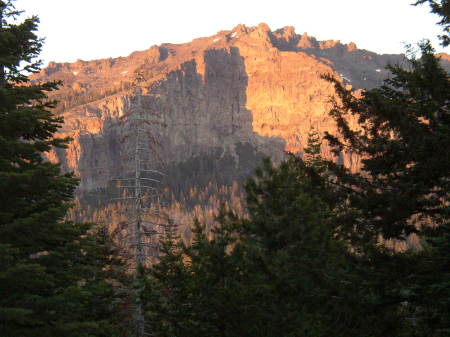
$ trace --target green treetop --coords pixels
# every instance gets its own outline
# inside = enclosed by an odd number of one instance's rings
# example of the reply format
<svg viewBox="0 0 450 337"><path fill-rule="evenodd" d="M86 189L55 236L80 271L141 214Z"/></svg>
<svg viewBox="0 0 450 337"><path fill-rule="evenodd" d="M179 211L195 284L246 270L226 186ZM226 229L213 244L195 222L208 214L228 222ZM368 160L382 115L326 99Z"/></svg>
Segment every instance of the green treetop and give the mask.
<svg viewBox="0 0 450 337"><path fill-rule="evenodd" d="M418 52L409 57L407 67L393 66L388 67L392 74L382 87L363 92L362 98L357 98L333 79L340 99L331 112L339 127L340 137L328 134L326 138L334 149L335 155L348 150L362 158L362 172L352 174L343 167L329 163L334 184L339 187L348 207L335 217L343 233L349 233L354 247L361 247L361 254L369 255L380 243L380 239L408 240L415 233L421 241L419 246L404 253L391 251L390 262L372 259L371 268L389 275L397 275L392 284L392 303L398 302L398 311L403 311L411 323L409 336L448 336L450 285L449 273L450 185L450 75L441 67L440 62L429 42L421 42ZM449 12L448 1L419 1L418 3L430 2L433 11L441 16L445 34L443 44L448 44L448 28ZM360 129L352 129L348 122L349 115L358 119Z"/></svg>
<svg viewBox="0 0 450 337"><path fill-rule="evenodd" d="M76 225L64 220L78 180L69 173L61 173L60 166L45 160L45 153L58 148L64 148L69 140L53 137L63 120L51 112L56 103L47 99L47 92L57 89L58 82L35 83L29 80L28 75L39 70L40 62L35 60L41 51L42 41L35 34L39 20L36 16L20 21L11 1L0 0L0 253L0 335L9 337L66 336L113 336L114 325L112 320L116 306L112 301L114 290L108 279L116 279L114 265L118 263L112 257L111 246L88 231L89 225Z"/></svg>

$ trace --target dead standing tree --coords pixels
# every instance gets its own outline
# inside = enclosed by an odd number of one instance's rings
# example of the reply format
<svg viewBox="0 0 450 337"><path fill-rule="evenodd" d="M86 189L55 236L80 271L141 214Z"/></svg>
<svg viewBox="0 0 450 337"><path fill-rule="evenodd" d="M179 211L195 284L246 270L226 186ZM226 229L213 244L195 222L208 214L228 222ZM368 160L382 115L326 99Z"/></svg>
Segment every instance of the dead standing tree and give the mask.
<svg viewBox="0 0 450 337"><path fill-rule="evenodd" d="M117 199L130 206L130 212L123 214L127 219L118 230L126 231L125 250L131 260L135 280L133 292L134 302L134 321L136 336L140 337L152 335L150 326L146 323L141 301L143 267L154 261L158 256L159 236L170 223L167 215L163 215L155 205L157 204L159 185L163 174L154 168L161 159L159 155L160 143L158 137L158 128L165 127L158 114L147 111L144 107L141 83L143 78L138 74L134 88L134 93L128 113L122 118L119 124L127 130L126 138L131 142L130 165L123 165L128 167L125 176L114 179L122 195ZM151 95L144 95L151 99Z"/></svg>

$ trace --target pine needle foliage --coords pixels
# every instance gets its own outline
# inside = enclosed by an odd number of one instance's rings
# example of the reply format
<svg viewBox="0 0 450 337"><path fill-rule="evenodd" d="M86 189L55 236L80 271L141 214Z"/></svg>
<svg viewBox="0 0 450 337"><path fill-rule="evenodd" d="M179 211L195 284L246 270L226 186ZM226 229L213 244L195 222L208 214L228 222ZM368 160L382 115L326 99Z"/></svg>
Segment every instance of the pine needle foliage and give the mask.
<svg viewBox="0 0 450 337"><path fill-rule="evenodd" d="M45 160L45 154L66 147L70 139L55 137L55 132L62 126L63 118L52 113L56 102L47 99L47 93L58 88L59 82L38 83L29 80L28 75L39 70L40 62L36 61L42 46L42 40L35 35L39 21L36 16L20 20L20 12L15 9L12 2L0 0L0 255L0 335L9 337L64 336L82 337L113 336L118 326L114 316L120 306L120 299L113 301L117 294L112 280L120 282L120 262L114 258L114 247L107 237L99 232L95 233L90 224L74 224L65 220L78 180L70 173L61 173L61 165Z"/></svg>

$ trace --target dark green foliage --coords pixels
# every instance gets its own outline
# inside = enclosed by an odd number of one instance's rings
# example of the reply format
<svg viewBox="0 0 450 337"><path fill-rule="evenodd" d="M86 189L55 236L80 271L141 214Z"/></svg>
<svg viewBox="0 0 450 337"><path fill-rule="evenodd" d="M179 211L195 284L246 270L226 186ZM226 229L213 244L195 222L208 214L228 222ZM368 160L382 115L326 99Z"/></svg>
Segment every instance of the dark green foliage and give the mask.
<svg viewBox="0 0 450 337"><path fill-rule="evenodd" d="M362 173L353 174L341 167L330 163L333 174L332 179L342 195L346 195L348 208L336 216L336 220L341 226L341 234L348 234L354 247L367 256L371 255L381 238L399 240L404 240L414 233L422 239L422 246L404 253L392 252L388 263L383 260L372 260L370 268L395 276L391 290L392 305L396 305L406 316L410 326L410 336L448 336L450 279L449 274L450 260L448 254L449 243L450 167L450 87L449 76L440 66L428 42L420 44L420 57L410 59L410 69L404 69L397 66L391 66L392 77L380 88L364 92L362 98L356 98L333 79L340 99L331 113L338 125L342 138L327 135L328 140L334 148L336 154L346 150L357 154L363 159ZM350 128L346 118L352 114L359 120L360 129L356 130Z"/></svg>
<svg viewBox="0 0 450 337"><path fill-rule="evenodd" d="M307 146L304 150L305 156L305 161L308 166L314 167L317 173L324 173L326 169L325 162L321 155L321 140L319 135L315 129L311 128L308 135Z"/></svg>
<svg viewBox="0 0 450 337"><path fill-rule="evenodd" d="M215 234L215 239L208 240L205 233L205 227L197 222L193 232L193 241L191 245L186 246L173 236L173 232L169 232L163 243L162 255L159 263L152 268L147 291L144 295L147 303L146 307L153 331L158 336L230 336L236 333L234 326L244 318L239 316L231 289L235 286L233 278L236 274L236 266L232 262L232 256L228 255L226 250L229 246L231 239L228 234L219 230Z"/></svg>
<svg viewBox="0 0 450 337"><path fill-rule="evenodd" d="M354 255L347 243L336 238L338 229L333 221L333 210L340 202L331 186L314 171L311 167L323 167L318 154L311 148L315 161L305 163L294 156L275 169L269 160L246 185L248 217L240 218L223 210L218 218L220 225L208 236L204 227L196 223L192 245L182 245L170 234L163 244L161 261L150 270L148 287L145 294L147 311L156 336L361 336L383 336L401 329L403 315L398 309L398 300L392 290L396 274L390 275L382 269L369 269L371 259L382 260L384 266L395 264L386 253L374 251L368 258Z"/></svg>
<svg viewBox="0 0 450 337"><path fill-rule="evenodd" d="M10 248L6 245L1 245L2 253L0 280L2 295L0 302L1 317L0 331L2 336L113 336L119 325L120 313L118 309L121 299L117 288L110 283L122 281L120 264L110 255L113 252L110 241L101 233L86 234L86 227L72 225L72 238L65 232L66 243L34 255L30 258L20 258L19 249Z"/></svg>
<svg viewBox="0 0 450 337"><path fill-rule="evenodd" d="M423 233L425 237L423 241L423 250L415 254L412 254L406 262L411 267L407 269L409 279L404 283L407 290L407 296L409 303L409 314L416 322L413 336L425 336L439 337L450 336L450 230L450 226L448 222L434 229L427 230Z"/></svg>
<svg viewBox="0 0 450 337"><path fill-rule="evenodd" d="M181 248L173 227L169 226L166 231L165 236L162 242L161 257L158 263L152 268L150 277L142 295L145 303L145 308L149 313L148 318L152 331L162 336L178 336L180 332L178 324L182 322L190 312L189 308L184 307L187 303L186 293L185 289L188 285L184 282L189 278L184 263Z"/></svg>
<svg viewBox="0 0 450 337"><path fill-rule="evenodd" d="M269 161L256 174L256 180L250 180L246 187L249 219L242 221L242 245L246 252L247 262L250 272L257 275L255 289L262 295L258 301L259 315L254 325L260 328L256 335L267 336L323 336L344 328L342 324L346 324L353 320L351 316L346 317L345 304L347 289L353 282L350 270L353 263L344 243L334 239L335 228L331 216L331 199L322 196L329 194L325 187L319 180L310 178L309 171L301 161L292 158L275 169Z"/></svg>
<svg viewBox="0 0 450 337"><path fill-rule="evenodd" d="M335 163L324 161L320 156L320 138L311 131L304 160L292 157L275 168L268 160L246 184L248 217L240 218L231 213L221 213L217 229L209 237L203 227L197 224L192 245L185 246L172 239L167 240L161 262L150 271L148 314L156 320L156 336L415 336L449 337L450 279L449 189L450 175L450 87L448 74L441 68L428 42L421 44L419 57L410 59L409 68L390 66L392 77L380 88L367 91L359 98L333 78L339 98L331 112L340 130L339 137L327 134L326 138L338 156L343 150L361 156L362 172L353 173ZM402 252L389 249L383 245L384 239L403 241L412 234L420 235L421 245ZM448 21L448 3L431 2L433 10ZM350 127L348 117L357 118L360 127L355 130Z"/></svg>
<svg viewBox="0 0 450 337"><path fill-rule="evenodd" d="M394 76L387 80L381 88L365 92L363 99L358 99L333 80L343 104L336 104L332 112L343 136L343 140L330 135L326 136L337 152L349 149L363 158L362 174L350 174L343 169L335 168L334 172L339 178L341 186L351 192L349 196L352 206L359 211L353 219L353 223L358 229L358 234L363 237L367 234L374 236L381 234L387 238L404 238L411 233L420 232L419 223L441 223L448 213L448 194L450 166L450 117L449 113L450 85L447 73L442 69L429 44L425 43L421 47L421 58L410 60L411 70L406 70L396 66L389 67ZM361 130L352 130L346 122L346 116L351 114L357 116Z"/></svg>
<svg viewBox="0 0 450 337"><path fill-rule="evenodd" d="M430 5L432 13L439 15L442 19L437 24L441 25L444 33L444 35L439 36L441 40L441 44L444 46L448 46L450 43L450 0L419 0L413 5L420 5L426 3Z"/></svg>
<svg viewBox="0 0 450 337"><path fill-rule="evenodd" d="M19 14L9 1L0 1L0 230L0 335L5 337L70 336L113 336L116 324L114 316L120 303L120 297L114 302L117 288L111 282L120 283L120 261L113 259L114 249L104 232L94 232L88 224L77 225L64 220L78 180L71 174L61 174L59 165L44 160L44 153L65 146L69 140L55 138L54 134L64 121L51 113L55 103L47 100L46 93L57 88L58 83L31 83L26 75L39 69L39 62L33 61L40 51L43 42L34 35L39 20L35 16L21 22L12 20Z"/></svg>

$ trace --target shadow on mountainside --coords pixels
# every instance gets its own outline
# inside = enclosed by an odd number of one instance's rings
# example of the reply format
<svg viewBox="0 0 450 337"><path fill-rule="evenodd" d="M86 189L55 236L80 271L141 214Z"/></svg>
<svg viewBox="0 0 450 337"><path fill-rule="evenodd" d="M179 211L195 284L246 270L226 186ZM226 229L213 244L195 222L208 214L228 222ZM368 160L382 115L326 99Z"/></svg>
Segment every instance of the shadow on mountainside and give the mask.
<svg viewBox="0 0 450 337"><path fill-rule="evenodd" d="M178 69L167 74L164 79L157 81L145 81L140 84L140 94L122 98L127 101L125 114L140 108L155 121L146 131L156 140L156 146L148 153L153 167L165 173L160 201L164 208L170 209L173 204L182 201L184 208L178 211L188 213L197 207L217 210L218 199L225 201L232 199L227 191L233 190L234 199L240 192L230 188L236 181L239 185L252 173L263 157L275 153L281 158L285 144L282 138L260 136L253 132L252 124L253 120L252 112L246 108L248 79L243 58L235 46L230 48L205 50L202 58L197 57L180 65ZM80 202L77 220L91 220L94 210L99 218L103 209L109 208L110 200L120 194L111 179L130 176L133 171L133 152L135 135L126 126L122 119L112 114L105 116L105 111L98 111L105 124L96 134L87 133L79 135L80 158L78 164L81 182L78 194ZM151 68L142 67L141 72L144 80Z"/></svg>

